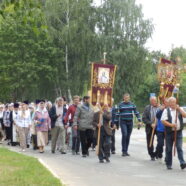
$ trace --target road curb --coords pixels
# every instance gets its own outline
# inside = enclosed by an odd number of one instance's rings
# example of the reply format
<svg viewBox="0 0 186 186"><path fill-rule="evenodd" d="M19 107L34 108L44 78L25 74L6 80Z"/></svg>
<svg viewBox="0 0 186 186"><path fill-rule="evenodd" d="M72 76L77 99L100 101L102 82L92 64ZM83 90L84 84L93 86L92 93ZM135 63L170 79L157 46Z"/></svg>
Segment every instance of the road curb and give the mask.
<svg viewBox="0 0 186 186"><path fill-rule="evenodd" d="M37 158L40 163L46 168L48 169L46 170L49 170L53 176L60 180L61 185L68 185L63 182L62 184L61 178L55 173L56 172L52 170L42 159L38 158Z"/></svg>

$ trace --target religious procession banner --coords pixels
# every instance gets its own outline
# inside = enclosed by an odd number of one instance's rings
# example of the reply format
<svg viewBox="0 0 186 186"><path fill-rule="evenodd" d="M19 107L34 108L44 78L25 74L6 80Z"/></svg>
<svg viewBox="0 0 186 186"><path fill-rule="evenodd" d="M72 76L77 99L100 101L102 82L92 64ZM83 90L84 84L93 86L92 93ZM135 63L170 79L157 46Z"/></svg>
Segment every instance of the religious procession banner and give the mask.
<svg viewBox="0 0 186 186"><path fill-rule="evenodd" d="M158 65L158 78L160 82L160 94L159 96L160 100L163 100L164 98L171 97L176 86L179 86L180 80L180 72L176 61L172 61L162 58L160 58L160 63Z"/></svg>
<svg viewBox="0 0 186 186"><path fill-rule="evenodd" d="M92 63L91 76L91 95L92 105L94 106L98 103L100 103L101 106L103 106L103 104L108 104L111 108L112 102L113 88L115 79L116 65L102 64Z"/></svg>

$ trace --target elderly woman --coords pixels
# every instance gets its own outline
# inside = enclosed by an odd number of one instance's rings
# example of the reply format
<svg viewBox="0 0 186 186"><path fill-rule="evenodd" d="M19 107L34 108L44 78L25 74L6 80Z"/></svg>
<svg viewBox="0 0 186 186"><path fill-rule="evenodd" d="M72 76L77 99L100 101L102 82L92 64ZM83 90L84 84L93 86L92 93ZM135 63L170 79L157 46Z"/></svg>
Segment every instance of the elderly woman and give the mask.
<svg viewBox="0 0 186 186"><path fill-rule="evenodd" d="M35 120L37 136L37 144L39 148L39 152L42 153L44 152L44 148L48 142L48 132L51 128L51 124L50 126L51 121L49 115L49 114L45 106L45 102L44 100L40 100L39 106L38 107L35 113L34 120Z"/></svg>
<svg viewBox="0 0 186 186"><path fill-rule="evenodd" d="M20 146L23 152L24 152L27 146L28 142L29 131L31 126L31 118L29 110L27 110L27 105L26 103L22 103L21 110L19 111L18 112L17 116L14 121L18 129L19 138L20 142Z"/></svg>

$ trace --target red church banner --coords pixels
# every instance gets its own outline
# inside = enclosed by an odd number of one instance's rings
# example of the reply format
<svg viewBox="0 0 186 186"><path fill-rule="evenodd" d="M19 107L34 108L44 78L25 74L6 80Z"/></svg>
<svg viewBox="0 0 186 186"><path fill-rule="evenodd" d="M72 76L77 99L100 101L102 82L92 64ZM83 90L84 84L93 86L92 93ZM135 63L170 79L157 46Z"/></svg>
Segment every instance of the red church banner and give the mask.
<svg viewBox="0 0 186 186"><path fill-rule="evenodd" d="M113 89L115 79L116 65L102 64L92 63L92 67L91 82L91 95L92 105L94 106L98 103L100 103L101 106L103 106L103 104L108 104L111 108L112 103L112 99Z"/></svg>
<svg viewBox="0 0 186 186"><path fill-rule="evenodd" d="M177 82L178 78L178 74L177 65L175 61L171 61L163 58L161 58L158 67L158 78L160 82L160 99L164 99L164 98L172 96L174 88Z"/></svg>

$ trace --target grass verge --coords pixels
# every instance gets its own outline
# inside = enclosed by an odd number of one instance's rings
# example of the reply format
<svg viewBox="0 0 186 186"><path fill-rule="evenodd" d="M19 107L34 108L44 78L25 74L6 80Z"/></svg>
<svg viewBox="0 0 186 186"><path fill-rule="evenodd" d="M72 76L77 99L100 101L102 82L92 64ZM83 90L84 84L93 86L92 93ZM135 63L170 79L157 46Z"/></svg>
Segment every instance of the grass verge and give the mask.
<svg viewBox="0 0 186 186"><path fill-rule="evenodd" d="M186 143L186 137L183 137L183 142Z"/></svg>
<svg viewBox="0 0 186 186"><path fill-rule="evenodd" d="M30 157L14 152L8 150L8 149L4 148L0 148L0 185L3 186L61 186L61 185L60 181L56 178L35 158Z"/></svg>

